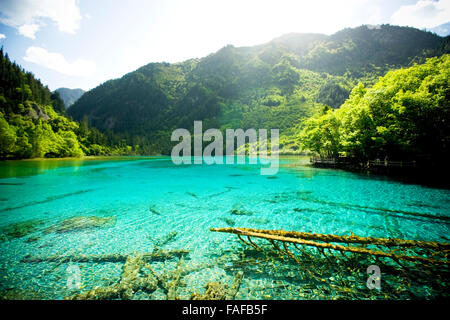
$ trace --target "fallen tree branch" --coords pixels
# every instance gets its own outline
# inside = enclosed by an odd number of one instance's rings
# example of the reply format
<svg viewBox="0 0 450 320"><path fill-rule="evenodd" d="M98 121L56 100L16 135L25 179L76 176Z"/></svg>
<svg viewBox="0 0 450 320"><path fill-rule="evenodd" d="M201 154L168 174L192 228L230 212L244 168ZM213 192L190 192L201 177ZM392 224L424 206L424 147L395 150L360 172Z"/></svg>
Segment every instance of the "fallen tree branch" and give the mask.
<svg viewBox="0 0 450 320"><path fill-rule="evenodd" d="M450 250L450 243L437 242L433 241L423 241L392 238L361 237L356 235L346 236L341 236L330 234L319 234L293 231L275 230L265 230L246 228L213 228L209 231L233 233L243 235L244 231L291 238L307 240L314 240L326 242L328 243L333 242L368 244L387 246L415 247L437 249ZM234 232L235 229L238 232Z"/></svg>
<svg viewBox="0 0 450 320"><path fill-rule="evenodd" d="M450 244L444 243L421 241L398 239L370 238L359 237L354 235L350 236L341 236L321 234L316 234L297 232L291 232L280 230L263 230L243 228L213 228L209 231L218 232L222 232L236 234L239 236L243 236L267 239L271 242L275 240L285 243L292 243L305 245L323 249L324 248L341 251L390 258L394 260L403 260L413 262L418 262L449 265L450 263L447 259L443 260L433 259L421 256L403 255L395 254L389 251L377 251L362 247L356 247L333 244L329 243L330 242L356 243L373 244L379 244L387 247L394 246L403 246L411 248L417 247L420 248L437 249L441 250L445 248L449 248ZM324 242L311 241L310 239L319 240Z"/></svg>

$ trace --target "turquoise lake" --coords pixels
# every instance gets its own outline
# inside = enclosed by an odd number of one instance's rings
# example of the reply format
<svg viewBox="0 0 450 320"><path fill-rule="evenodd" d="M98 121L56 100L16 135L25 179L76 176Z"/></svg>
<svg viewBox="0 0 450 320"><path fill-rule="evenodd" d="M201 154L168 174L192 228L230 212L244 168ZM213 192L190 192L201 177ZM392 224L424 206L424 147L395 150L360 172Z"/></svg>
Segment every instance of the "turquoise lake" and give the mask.
<svg viewBox="0 0 450 320"><path fill-rule="evenodd" d="M280 171L274 176L260 175L260 165L174 165L169 157L125 158L82 160L11 161L0 163L0 226L2 233L0 244L0 291L8 297L15 296L42 299L59 299L94 288L109 286L120 280L123 262L64 262L46 261L38 263L23 262L28 257L69 256L99 254L129 254L150 252L157 246L165 250L183 249L190 251L183 262L189 270L184 273L177 292L180 299L188 299L193 292L202 292L209 281L223 282L230 287L235 273L242 270L244 277L235 299L287 299L384 298L386 292L371 292L366 286L368 262L363 261L341 281L329 273L322 284L308 280L303 266L283 259L272 258L264 262L234 235L208 231L212 228L235 226L262 229L278 229L330 234L384 237L450 242L450 190L407 184L384 177L329 169L311 168L306 157L280 157ZM389 298L430 298L441 296L425 285L411 283L410 287L398 293L389 292ZM93 217L108 218L108 223L75 230L58 229L68 218ZM152 262L153 270L162 275L178 267L179 259ZM69 265L76 265L80 272L81 286L73 288L68 287ZM136 293L134 299L166 299L168 294L162 288L150 293ZM391 292L397 290L395 276L386 275ZM349 283L349 296L332 288ZM22 223L26 230L18 230Z"/></svg>

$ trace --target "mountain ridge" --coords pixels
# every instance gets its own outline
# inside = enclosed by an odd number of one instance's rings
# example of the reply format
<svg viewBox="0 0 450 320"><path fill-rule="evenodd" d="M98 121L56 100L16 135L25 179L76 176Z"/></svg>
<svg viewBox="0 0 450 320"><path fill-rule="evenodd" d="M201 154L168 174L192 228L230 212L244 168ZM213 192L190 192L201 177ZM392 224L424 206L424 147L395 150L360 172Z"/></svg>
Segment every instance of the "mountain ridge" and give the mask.
<svg viewBox="0 0 450 320"><path fill-rule="evenodd" d="M170 132L177 127L191 128L194 120L204 120L204 128L215 127L223 129L234 127L245 128L279 128L282 132L282 144L290 145L293 136L303 121L326 105L337 108L346 100L352 88L359 82L370 85L391 69L410 66L414 59L440 55L445 39L429 32L407 27L380 25L343 29L330 36L319 34L286 34L260 45L248 47L236 47L229 45L205 57L172 64L168 63L150 63L117 79L110 80L87 92L67 111L78 121L86 117L90 124L104 131L111 130L133 145L138 144L145 149L165 153L170 152Z"/></svg>

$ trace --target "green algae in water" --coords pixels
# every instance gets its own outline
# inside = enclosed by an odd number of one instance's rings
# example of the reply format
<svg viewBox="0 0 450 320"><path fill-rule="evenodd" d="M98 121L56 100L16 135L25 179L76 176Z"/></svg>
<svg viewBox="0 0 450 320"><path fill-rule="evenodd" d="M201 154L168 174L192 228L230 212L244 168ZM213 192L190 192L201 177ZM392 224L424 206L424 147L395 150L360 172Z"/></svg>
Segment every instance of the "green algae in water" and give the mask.
<svg viewBox="0 0 450 320"><path fill-rule="evenodd" d="M44 232L46 234L54 232L55 233L65 233L69 232L82 231L91 229L100 228L111 227L115 225L116 221L116 217L108 217L86 216L79 216L77 217L73 217L62 221L46 229Z"/></svg>
<svg viewBox="0 0 450 320"><path fill-rule="evenodd" d="M348 235L351 231L360 236L388 237L435 241L442 241L449 238L450 191L358 175L343 171L306 167L294 157L280 159L280 170L275 180L260 175L260 165L201 165L175 166L168 157L142 159L47 162L9 162L0 180L0 225L7 226L27 221L40 220L46 223L18 232L22 236L0 242L0 291L9 290L11 297L27 291L46 299L58 299L99 287L109 286L120 280L125 262L72 262L80 268L82 287L74 291L67 287L69 261L61 263L46 261L31 263L20 262L27 256L38 254L42 257L84 255L126 255L151 251L157 241L167 250L188 249L189 257L184 262L176 293L180 298L189 299L193 293L205 294L207 283L216 282L231 286L235 273L243 271L243 278L236 299L430 299L447 296L448 280L436 280L431 276L415 277L402 274L392 265L382 266L383 282L381 291L371 291L366 286L368 266L377 262L360 256L344 264L344 258L336 258L333 264L323 257L312 263L306 254L302 266L284 257L268 255L246 247L232 235L210 234L209 229L233 224L238 227L291 230ZM151 262L150 267L159 275L173 275L179 263L177 259ZM65 222L75 217L117 218L114 223L96 224L97 219L85 219L81 226ZM151 294L140 293L133 296L137 299L165 299L168 295L161 288ZM317 281L307 270L315 270L326 282ZM253 214L230 215L233 209ZM308 250L307 255L316 256L316 252ZM144 267L142 276L151 274ZM152 213L151 207L163 214ZM176 236L169 236L171 232L177 232Z"/></svg>
<svg viewBox="0 0 450 320"><path fill-rule="evenodd" d="M0 239L7 240L19 238L32 234L38 230L38 226L44 222L42 220L34 219L17 223L13 223L4 227L0 229Z"/></svg>

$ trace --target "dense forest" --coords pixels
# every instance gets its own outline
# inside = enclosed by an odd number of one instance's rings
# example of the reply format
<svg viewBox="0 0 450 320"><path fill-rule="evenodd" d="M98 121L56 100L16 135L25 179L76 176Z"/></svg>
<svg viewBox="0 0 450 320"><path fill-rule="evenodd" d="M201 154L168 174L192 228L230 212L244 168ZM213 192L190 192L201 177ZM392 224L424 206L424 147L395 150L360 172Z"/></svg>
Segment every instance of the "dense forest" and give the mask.
<svg viewBox="0 0 450 320"><path fill-rule="evenodd" d="M86 120L79 123L71 120L67 117L64 103L57 92L53 93L30 73L23 70L9 59L8 54L3 52L3 47L0 51L0 158L68 157L79 157L85 155L125 154L134 152L131 147L126 146L124 142L120 141L111 133L105 134L94 128L89 126Z"/></svg>
<svg viewBox="0 0 450 320"><path fill-rule="evenodd" d="M176 128L185 128L192 130L193 120L202 120L204 129L214 127L223 130L227 128L280 128L280 152L298 152L300 147L298 135L306 119L316 114L328 106L335 109L345 102L353 88L360 82L369 87L391 69L409 66L414 62L424 62L427 57L438 56L448 51L448 40L431 33L412 28L384 25L377 28L366 26L343 30L331 36L316 34L288 34L263 45L237 48L230 45L206 57L174 64L164 63L151 63L118 79L108 81L84 94L67 112L79 121L86 116L90 124L103 131L111 130L131 145L139 145L141 152L169 154L171 149L170 134Z"/></svg>
<svg viewBox="0 0 450 320"><path fill-rule="evenodd" d="M353 89L348 100L337 110L324 109L322 113L307 120L299 138L304 148L315 152L323 157L336 157L343 155L363 160L382 158L405 160L427 160L428 164L446 161L450 155L450 55L446 54L438 58L429 58L423 65L415 65L409 68L390 71L375 84L368 89L361 83Z"/></svg>

